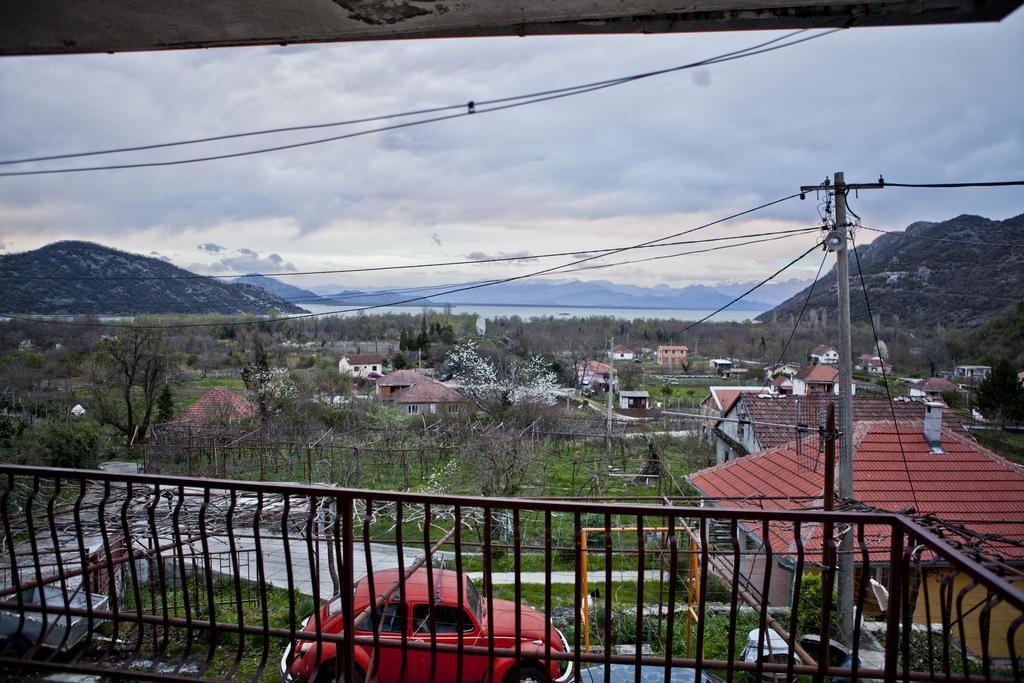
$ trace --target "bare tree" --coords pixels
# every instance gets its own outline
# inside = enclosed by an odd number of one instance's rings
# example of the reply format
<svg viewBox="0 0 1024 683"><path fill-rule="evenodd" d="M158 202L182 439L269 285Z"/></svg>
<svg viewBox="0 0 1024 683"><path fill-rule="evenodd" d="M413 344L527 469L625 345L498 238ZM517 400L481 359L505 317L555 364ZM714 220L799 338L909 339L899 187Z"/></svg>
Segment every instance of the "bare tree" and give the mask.
<svg viewBox="0 0 1024 683"><path fill-rule="evenodd" d="M93 399L98 419L103 423L112 425L126 436L130 445L144 442L151 424L159 391L168 380L173 367L173 361L161 331L130 325L119 332L117 336L104 338L96 347L91 365L93 385Z"/></svg>

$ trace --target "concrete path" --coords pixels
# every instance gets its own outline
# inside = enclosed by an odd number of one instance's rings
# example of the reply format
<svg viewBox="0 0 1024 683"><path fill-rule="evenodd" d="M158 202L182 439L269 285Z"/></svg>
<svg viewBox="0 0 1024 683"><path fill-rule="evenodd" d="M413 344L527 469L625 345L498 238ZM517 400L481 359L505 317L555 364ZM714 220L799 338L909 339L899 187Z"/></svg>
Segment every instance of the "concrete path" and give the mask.
<svg viewBox="0 0 1024 683"><path fill-rule="evenodd" d="M551 574L550 583L562 585L577 583L576 574L572 571L556 571ZM520 572L521 584L545 584L545 572ZM492 583L496 585L513 585L515 581L515 572L494 572L492 576ZM612 570L612 582L635 582L637 578L637 571L630 571ZM603 569L588 571L588 584L603 584L605 579L605 573ZM646 570L644 577L644 582L658 581L660 574L659 570ZM483 572L468 572L469 577L478 584L483 581Z"/></svg>

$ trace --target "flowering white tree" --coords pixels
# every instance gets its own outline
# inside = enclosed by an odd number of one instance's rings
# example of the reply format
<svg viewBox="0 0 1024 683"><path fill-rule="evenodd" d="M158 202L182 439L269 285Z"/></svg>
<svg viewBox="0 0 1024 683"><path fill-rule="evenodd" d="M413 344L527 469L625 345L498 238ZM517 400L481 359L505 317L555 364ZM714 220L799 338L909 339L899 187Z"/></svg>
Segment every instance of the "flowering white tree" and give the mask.
<svg viewBox="0 0 1024 683"><path fill-rule="evenodd" d="M279 409L286 403L295 399L298 395L298 389L286 370L282 368L262 368L249 366L243 374L248 397L257 407L263 420L267 419L271 413Z"/></svg>
<svg viewBox="0 0 1024 683"><path fill-rule="evenodd" d="M446 357L454 377L459 382L462 392L482 410L492 414L512 406L537 405L552 405L556 402L558 383L555 374L545 367L540 357L535 356L525 359L514 358L500 367L480 353L473 342L468 342L451 350Z"/></svg>

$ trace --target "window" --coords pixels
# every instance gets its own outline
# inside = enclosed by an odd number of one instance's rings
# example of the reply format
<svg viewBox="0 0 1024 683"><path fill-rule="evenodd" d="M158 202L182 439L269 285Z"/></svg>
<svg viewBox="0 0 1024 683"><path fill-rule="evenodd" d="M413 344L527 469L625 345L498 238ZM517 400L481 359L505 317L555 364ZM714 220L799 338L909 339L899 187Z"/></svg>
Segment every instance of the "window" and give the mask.
<svg viewBox="0 0 1024 683"><path fill-rule="evenodd" d="M460 411L460 406L455 403L448 405L448 414L458 414Z"/></svg>
<svg viewBox="0 0 1024 683"><path fill-rule="evenodd" d="M435 605L434 612L437 633L457 633L459 616L461 612L464 632L473 631L475 627L471 617L458 607L443 605ZM430 621L429 606L424 604L414 606L413 613L414 633L430 633Z"/></svg>
<svg viewBox="0 0 1024 683"><path fill-rule="evenodd" d="M478 619L482 619L481 598L472 580L467 579L467 595L469 606Z"/></svg>
<svg viewBox="0 0 1024 683"><path fill-rule="evenodd" d="M407 410L408 414L418 414L419 410L419 406L416 404L411 404L407 406Z"/></svg>
<svg viewBox="0 0 1024 683"><path fill-rule="evenodd" d="M372 367L372 371L377 371L378 369L376 365L373 365Z"/></svg>
<svg viewBox="0 0 1024 683"><path fill-rule="evenodd" d="M379 629L381 633L402 633L405 629L405 616L406 612L404 604L394 603L390 603L384 608L383 613L378 612L378 618L381 620ZM371 614L367 614L356 626L357 631L372 632Z"/></svg>

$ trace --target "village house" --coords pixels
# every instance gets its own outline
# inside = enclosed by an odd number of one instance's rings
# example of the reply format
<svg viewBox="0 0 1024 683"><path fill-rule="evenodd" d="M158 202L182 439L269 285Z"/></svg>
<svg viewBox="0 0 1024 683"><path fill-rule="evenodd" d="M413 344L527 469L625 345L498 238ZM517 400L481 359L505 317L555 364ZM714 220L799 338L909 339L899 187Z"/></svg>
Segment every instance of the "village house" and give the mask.
<svg viewBox="0 0 1024 683"><path fill-rule="evenodd" d="M222 387L213 387L190 406L183 411L172 423L183 426L198 426L225 425L237 423L256 415L258 411L256 405L228 388Z"/></svg>
<svg viewBox="0 0 1024 683"><path fill-rule="evenodd" d="M376 392L379 399L393 404L397 409L408 414L460 414L466 410L467 400L457 391L415 370L399 370L376 380Z"/></svg>
<svg viewBox="0 0 1024 683"><path fill-rule="evenodd" d="M656 350L656 360L657 364L670 366L675 365L679 365L687 363L688 353L688 347L684 345L659 345Z"/></svg>
<svg viewBox="0 0 1024 683"><path fill-rule="evenodd" d="M955 380L969 384L977 382L988 377L991 373L991 367L983 365L959 365L954 368L953 379Z"/></svg>
<svg viewBox="0 0 1024 683"><path fill-rule="evenodd" d="M351 375L353 377L368 378L375 379L384 373L385 356L377 354L353 354L344 356L340 359L338 365L339 373Z"/></svg>
<svg viewBox="0 0 1024 683"><path fill-rule="evenodd" d="M617 371L609 364L594 360L589 360L576 363L576 374L579 390L587 389L598 392L606 392L610 387L614 389L618 384Z"/></svg>
<svg viewBox="0 0 1024 683"><path fill-rule="evenodd" d="M619 407L623 410L647 410L649 402L649 392L645 391L619 391Z"/></svg>
<svg viewBox="0 0 1024 683"><path fill-rule="evenodd" d="M636 356L634 350L621 345L616 345L612 351L612 360L625 361L633 360Z"/></svg>
<svg viewBox="0 0 1024 683"><path fill-rule="evenodd" d="M732 369L733 363L730 359L720 358L714 358L709 361L709 367L719 375L725 375L727 376Z"/></svg>
<svg viewBox="0 0 1024 683"><path fill-rule="evenodd" d="M834 347L826 345L820 344L810 351L809 357L812 364L838 365L839 359L839 353Z"/></svg>
<svg viewBox="0 0 1024 683"><path fill-rule="evenodd" d="M709 395L701 402L700 409L705 430L710 431L715 429L719 423L719 419L731 411L741 393L752 393L756 394L770 390L762 386L709 386Z"/></svg>
<svg viewBox="0 0 1024 683"><path fill-rule="evenodd" d="M858 359L855 365L856 370L870 374L879 375L891 375L893 371L893 366L876 355L866 354L862 354Z"/></svg>
<svg viewBox="0 0 1024 683"><path fill-rule="evenodd" d="M943 401L942 394L949 392L959 392L958 386L945 379L932 377L912 384L908 388L908 393L911 398L927 400L928 401Z"/></svg>
<svg viewBox="0 0 1024 683"><path fill-rule="evenodd" d="M941 404L913 404L919 412L930 411L917 420L898 419L898 430L891 418L856 422L854 432L854 500L876 509L897 512L909 509L967 526L974 532L999 536L985 543L1011 566L1024 567L1024 468L1006 461L959 431L946 428ZM749 456L688 475L687 480L702 496L729 499L728 507L743 507L758 511L803 509L820 503L824 484L824 469L815 438L801 449L790 441ZM765 545L768 540L774 551L768 594L771 605L791 606L795 540L792 524L773 523L765 539L761 524L740 524L740 572L755 586L765 584ZM915 623L935 622L939 597L947 587L966 604L984 604L987 596L964 575L950 577L949 565L937 558L927 564L923 584L910 598ZM1019 615L1003 604L996 604L987 615L972 609L964 621L965 644L976 653L987 647L991 657L1009 657L1011 644L1004 638L983 638L980 623L989 617L991 633L1012 633L1011 622ZM887 584L890 539L884 526L864 538L870 577ZM801 544L810 557L820 556L823 543L821 526L803 529ZM869 593L864 612L865 619L877 618L882 610ZM1024 629L1017 629L1014 644L1017 653L1024 651ZM820 571L820 565L805 566L805 571ZM859 566L854 575L855 584L861 580Z"/></svg>
<svg viewBox="0 0 1024 683"><path fill-rule="evenodd" d="M797 395L824 394L839 394L839 372L834 366L818 364L804 368L792 377L792 394Z"/></svg>
<svg viewBox="0 0 1024 683"><path fill-rule="evenodd" d="M716 461L720 463L800 440L800 447L816 451L818 447L817 429L828 406L838 404L838 396L833 394L813 394L805 396L777 396L758 391L745 391L740 387L720 387L705 402L714 396L723 409L716 417L727 418L710 425L705 421L707 431L715 439ZM861 421L890 419L894 412L899 420L923 420L925 409L922 403L905 399L896 399L890 402L888 398L871 396L853 396L853 419ZM966 437L967 433L955 415L947 411L943 418L945 428Z"/></svg>

